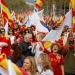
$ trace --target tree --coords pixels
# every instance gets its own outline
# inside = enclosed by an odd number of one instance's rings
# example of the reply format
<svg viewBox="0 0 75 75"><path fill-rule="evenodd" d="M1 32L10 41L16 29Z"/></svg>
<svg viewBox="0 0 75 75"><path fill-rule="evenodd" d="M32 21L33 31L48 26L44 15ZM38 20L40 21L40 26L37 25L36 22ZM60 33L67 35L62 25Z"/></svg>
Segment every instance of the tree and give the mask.
<svg viewBox="0 0 75 75"><path fill-rule="evenodd" d="M20 11L18 12L23 11L30 7L30 6L26 4L27 3L23 0L5 0L6 3L9 9L11 10Z"/></svg>
<svg viewBox="0 0 75 75"><path fill-rule="evenodd" d="M58 14L61 13L61 14L64 13L65 14L69 9L69 4L68 0L43 0L45 1L42 7L45 11L46 12L49 10L51 10L53 3L55 4Z"/></svg>

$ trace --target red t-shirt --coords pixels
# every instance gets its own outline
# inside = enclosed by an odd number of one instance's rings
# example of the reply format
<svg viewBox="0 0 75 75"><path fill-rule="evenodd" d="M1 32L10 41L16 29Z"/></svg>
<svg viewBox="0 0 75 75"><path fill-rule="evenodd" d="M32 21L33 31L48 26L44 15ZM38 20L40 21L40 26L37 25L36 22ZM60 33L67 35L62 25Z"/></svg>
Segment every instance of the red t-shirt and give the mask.
<svg viewBox="0 0 75 75"><path fill-rule="evenodd" d="M11 47L10 39L7 37L1 37L0 40L0 42L4 42L8 44L8 47L2 47L2 49L1 53L5 53L7 57L8 56L10 55L10 45Z"/></svg>
<svg viewBox="0 0 75 75"><path fill-rule="evenodd" d="M48 54L50 58L52 67L53 69L54 75L62 75L61 67L59 66L63 65L63 61L61 55L60 54L56 55L52 53L47 50L43 51Z"/></svg>

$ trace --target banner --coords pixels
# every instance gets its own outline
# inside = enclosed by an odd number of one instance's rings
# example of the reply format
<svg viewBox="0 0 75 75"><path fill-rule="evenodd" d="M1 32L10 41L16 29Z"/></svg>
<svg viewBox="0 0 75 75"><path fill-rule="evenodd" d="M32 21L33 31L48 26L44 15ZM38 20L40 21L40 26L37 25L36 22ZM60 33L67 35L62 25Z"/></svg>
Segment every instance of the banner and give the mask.
<svg viewBox="0 0 75 75"><path fill-rule="evenodd" d="M5 19L9 21L8 22L11 28L14 28L14 25L13 20L10 13L8 8L5 2L3 1L5 0L1 0L1 13L3 16L3 17L7 18Z"/></svg>

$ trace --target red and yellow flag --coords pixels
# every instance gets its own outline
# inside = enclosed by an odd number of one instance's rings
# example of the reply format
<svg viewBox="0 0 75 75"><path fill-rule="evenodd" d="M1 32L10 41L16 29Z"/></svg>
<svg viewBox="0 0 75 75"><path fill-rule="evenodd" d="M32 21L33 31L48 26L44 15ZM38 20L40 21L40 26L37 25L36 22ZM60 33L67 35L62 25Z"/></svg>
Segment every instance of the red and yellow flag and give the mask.
<svg viewBox="0 0 75 75"><path fill-rule="evenodd" d="M4 69L5 71L3 72L7 71L7 74L6 75L8 74L8 61L5 54L1 54L3 55L0 55L0 67ZM20 68L16 65L13 63L12 64L12 65L16 73L16 75L28 75L24 70ZM0 71L3 71L1 69L0 69ZM1 72L0 72L0 73L1 73Z"/></svg>
<svg viewBox="0 0 75 75"><path fill-rule="evenodd" d="M41 8L42 4L43 6L44 0L37 0L35 5L37 8Z"/></svg>
<svg viewBox="0 0 75 75"><path fill-rule="evenodd" d="M14 25L13 20L10 13L8 8L5 2L3 1L5 0L1 0L1 10L3 17L5 17L8 21L11 28L14 28Z"/></svg>
<svg viewBox="0 0 75 75"><path fill-rule="evenodd" d="M69 0L69 1L71 4L72 11L73 21L73 32L75 32L75 0Z"/></svg>
<svg viewBox="0 0 75 75"><path fill-rule="evenodd" d="M58 21L56 23L56 27L58 28L64 20L65 18L65 16L63 17Z"/></svg>
<svg viewBox="0 0 75 75"><path fill-rule="evenodd" d="M45 49L47 49L51 47L52 43L51 41L43 41L42 44Z"/></svg>

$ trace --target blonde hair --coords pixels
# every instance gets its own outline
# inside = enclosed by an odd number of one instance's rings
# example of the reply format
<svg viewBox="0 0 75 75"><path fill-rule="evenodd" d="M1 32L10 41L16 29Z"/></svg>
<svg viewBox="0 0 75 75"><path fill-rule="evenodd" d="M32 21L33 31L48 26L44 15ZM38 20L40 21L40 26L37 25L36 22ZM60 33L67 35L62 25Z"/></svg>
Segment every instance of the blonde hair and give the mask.
<svg viewBox="0 0 75 75"><path fill-rule="evenodd" d="M49 69L52 70L51 62L49 56L47 55L48 54L42 53L38 56L43 60L42 66L43 70L47 71L45 70Z"/></svg>
<svg viewBox="0 0 75 75"><path fill-rule="evenodd" d="M36 64L34 57L30 56L29 56L24 59L29 59L29 60L31 64L31 70L30 71L31 75L35 75L36 72L38 72Z"/></svg>
<svg viewBox="0 0 75 75"><path fill-rule="evenodd" d="M42 33L39 33L36 35L39 35L42 39L46 36Z"/></svg>

